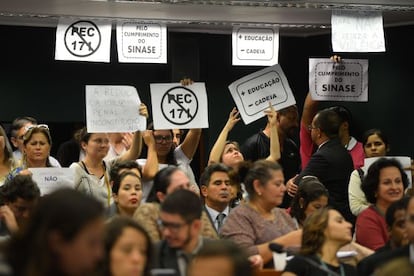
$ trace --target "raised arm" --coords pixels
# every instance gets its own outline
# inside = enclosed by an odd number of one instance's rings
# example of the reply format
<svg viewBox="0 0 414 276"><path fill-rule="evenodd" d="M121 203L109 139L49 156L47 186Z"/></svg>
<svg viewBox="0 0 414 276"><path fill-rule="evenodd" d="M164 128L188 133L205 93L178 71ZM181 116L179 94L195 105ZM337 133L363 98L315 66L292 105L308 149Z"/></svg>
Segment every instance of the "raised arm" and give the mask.
<svg viewBox="0 0 414 276"><path fill-rule="evenodd" d="M233 129L234 125L240 120L239 113L235 107L234 107L230 113L229 116L228 120L219 135L212 149L211 150L208 163L210 164L212 163L216 163L220 162L221 157L224 150L225 144L226 143L229 132Z"/></svg>
<svg viewBox="0 0 414 276"><path fill-rule="evenodd" d="M125 153L120 156L119 160L123 161L128 160L134 160L138 158L141 152L142 148L142 136L140 131L136 131L133 136L133 138L131 146ZM147 108L145 104L141 103L140 107L139 108L139 114L148 118L148 112Z"/></svg>
<svg viewBox="0 0 414 276"><path fill-rule="evenodd" d="M196 151L199 144L200 139L202 131L201 129L190 129L181 145L180 145L183 152L186 156L188 159L192 159Z"/></svg>
<svg viewBox="0 0 414 276"><path fill-rule="evenodd" d="M159 164L156 149L155 141L152 130L147 130L143 132L143 138L144 142L147 146L147 159L144 166L142 171L143 177L144 179L149 180L153 179L157 172L158 172Z"/></svg>
<svg viewBox="0 0 414 276"><path fill-rule="evenodd" d="M265 111L265 115L266 114L268 118L268 122L270 126L270 153L266 160L277 162L281 157L279 138L278 131L277 113L269 101L269 107L270 109Z"/></svg>

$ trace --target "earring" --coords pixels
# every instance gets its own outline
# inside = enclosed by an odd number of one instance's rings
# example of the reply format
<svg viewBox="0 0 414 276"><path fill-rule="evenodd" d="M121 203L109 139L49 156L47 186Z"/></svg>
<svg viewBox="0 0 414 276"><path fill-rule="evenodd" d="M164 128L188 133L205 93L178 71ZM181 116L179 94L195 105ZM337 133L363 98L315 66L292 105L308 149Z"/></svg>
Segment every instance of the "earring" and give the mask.
<svg viewBox="0 0 414 276"><path fill-rule="evenodd" d="M256 193L260 196L263 194L260 192Z"/></svg>

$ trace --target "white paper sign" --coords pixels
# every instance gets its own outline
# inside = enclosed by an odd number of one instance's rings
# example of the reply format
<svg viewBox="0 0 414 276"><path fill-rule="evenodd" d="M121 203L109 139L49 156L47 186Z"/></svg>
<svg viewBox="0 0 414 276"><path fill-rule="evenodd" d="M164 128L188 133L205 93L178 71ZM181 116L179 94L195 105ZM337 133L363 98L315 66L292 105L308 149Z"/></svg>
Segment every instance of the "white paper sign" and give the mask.
<svg viewBox="0 0 414 276"><path fill-rule="evenodd" d="M101 62L110 62L110 56L111 28L111 22L105 21L72 19L66 18L60 18L56 33L56 42L55 59L58 60L86 61Z"/></svg>
<svg viewBox="0 0 414 276"><path fill-rule="evenodd" d="M269 108L269 101L274 107L276 111L295 104L296 102L291 90L291 89L280 65L276 64L275 66L269 67L246 76L232 83L228 87L243 120L246 125L265 116L264 111Z"/></svg>
<svg viewBox="0 0 414 276"><path fill-rule="evenodd" d="M339 64L329 59L315 59L311 58L309 61L309 86L311 94L313 100L320 101L345 101L364 102L368 101L368 60L352 59L342 60Z"/></svg>
<svg viewBox="0 0 414 276"><path fill-rule="evenodd" d="M58 189L63 188L74 188L74 171L69 168L29 168L30 172L31 170L33 180L37 183L41 193L41 195L45 195L50 193Z"/></svg>
<svg viewBox="0 0 414 276"><path fill-rule="evenodd" d="M400 162L408 178L409 183L409 187L412 187L412 174L411 169L407 169L411 167L411 159L410 157L402 156L384 156L382 157L377 157L365 158L364 162L365 174L366 174L370 166L376 161L381 158L396 159Z"/></svg>
<svg viewBox="0 0 414 276"><path fill-rule="evenodd" d="M146 129L146 118L139 115L139 106L141 102L137 90L131 86L117 86L95 85L86 85L86 112L87 130L92 133L115 132L132 132Z"/></svg>
<svg viewBox="0 0 414 276"><path fill-rule="evenodd" d="M123 21L117 23L117 35L118 57L119 62L142 63L167 63L167 29L165 24L153 23L131 22L121 22Z"/></svg>
<svg viewBox="0 0 414 276"><path fill-rule="evenodd" d="M278 63L279 43L279 32L278 28L256 28L242 27L238 26L233 28L232 39L232 49L233 47L232 62L233 65L249 65L270 66Z"/></svg>
<svg viewBox="0 0 414 276"><path fill-rule="evenodd" d="M207 95L204 83L194 83L188 86L183 86L178 83L171 83L167 84L150 84L152 106L152 110L154 125L154 129L169 129L178 128L182 129L201 128L208 128L208 116Z"/></svg>
<svg viewBox="0 0 414 276"><path fill-rule="evenodd" d="M382 13L379 11L361 11L339 10L333 10L331 19L332 31L332 47L334 52L385 52L385 44Z"/></svg>

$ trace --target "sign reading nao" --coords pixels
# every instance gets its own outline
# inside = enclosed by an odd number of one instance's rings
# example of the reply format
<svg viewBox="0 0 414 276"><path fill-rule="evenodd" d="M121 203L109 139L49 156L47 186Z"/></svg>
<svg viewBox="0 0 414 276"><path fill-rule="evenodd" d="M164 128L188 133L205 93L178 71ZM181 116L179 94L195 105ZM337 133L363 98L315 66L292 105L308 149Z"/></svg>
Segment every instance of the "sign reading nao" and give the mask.
<svg viewBox="0 0 414 276"><path fill-rule="evenodd" d="M368 101L368 60L352 59L342 60L341 62L337 63L329 59L311 59L309 61L309 86L312 97L312 99L319 101L345 101L364 102Z"/></svg>
<svg viewBox="0 0 414 276"><path fill-rule="evenodd" d="M30 172L31 170L33 180L36 182L39 188L42 195L48 194L60 188L74 188L74 171L69 168L29 168Z"/></svg>
<svg viewBox="0 0 414 276"><path fill-rule="evenodd" d="M87 128L88 132L94 132L98 133L107 132L133 132L137 130L146 130L146 117L139 115L139 106L141 102L137 90L131 86L117 86L95 85L86 85L86 114Z"/></svg>
<svg viewBox="0 0 414 276"><path fill-rule="evenodd" d="M56 43L55 60L93 61L102 62L109 62L110 60L111 22L99 21L60 18L56 33Z"/></svg>
<svg viewBox="0 0 414 276"><path fill-rule="evenodd" d="M208 128L208 113L206 89L204 83L193 83L192 85L184 86L178 83L172 83L170 84L150 84L153 117L154 123L154 129L169 129L178 128L182 129L201 128Z"/></svg>
<svg viewBox="0 0 414 276"><path fill-rule="evenodd" d="M276 64L275 66L269 67L246 76L232 83L228 87L243 120L246 125L265 116L263 111L269 108L269 101L274 107L276 111L295 104L296 102L289 85L280 65Z"/></svg>
<svg viewBox="0 0 414 276"><path fill-rule="evenodd" d="M333 10L331 19L332 31L332 47L334 52L385 52L385 44L382 15L380 11L361 11L339 10Z"/></svg>
<svg viewBox="0 0 414 276"><path fill-rule="evenodd" d="M167 29L165 24L153 23L131 22L118 22L117 29L118 61L123 62L150 63L167 63Z"/></svg>

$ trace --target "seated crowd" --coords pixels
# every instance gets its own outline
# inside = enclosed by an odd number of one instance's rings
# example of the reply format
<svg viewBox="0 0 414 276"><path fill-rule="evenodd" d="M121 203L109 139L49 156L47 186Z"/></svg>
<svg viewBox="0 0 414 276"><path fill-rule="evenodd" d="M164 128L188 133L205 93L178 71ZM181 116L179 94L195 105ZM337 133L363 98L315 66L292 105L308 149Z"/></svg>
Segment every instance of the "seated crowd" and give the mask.
<svg viewBox="0 0 414 276"><path fill-rule="evenodd" d="M190 129L185 135L179 130L148 130L125 134L88 133L85 127L76 134L77 146L70 141L61 145L58 161L50 156L52 136L47 125L38 124L32 117L17 118L10 128L11 144L4 129L0 126L0 237L0 275L174 275L181 276L238 275L247 276L274 267L274 247L294 255L280 275L384 275L399 265L406 271L412 271L414 255L414 201L407 193L410 180L399 160L385 157L389 147L388 140L379 129L367 130L361 143L349 134L350 114L344 107L332 107L317 111L317 103L307 96L301 120L296 106L291 106L276 112L271 106L265 113L267 120L266 127L239 146L238 142L228 140L231 130L240 119L237 109L232 110L210 153L208 163L197 181L190 165L201 139L201 129ZM60 162L74 171L74 189L64 188L43 196L33 178L31 169L60 167ZM292 141L292 133L300 127L300 148ZM377 157L370 166L364 165L364 158ZM139 114L148 117L147 108L142 103Z"/></svg>

